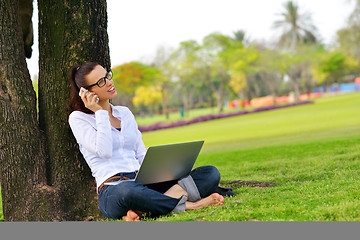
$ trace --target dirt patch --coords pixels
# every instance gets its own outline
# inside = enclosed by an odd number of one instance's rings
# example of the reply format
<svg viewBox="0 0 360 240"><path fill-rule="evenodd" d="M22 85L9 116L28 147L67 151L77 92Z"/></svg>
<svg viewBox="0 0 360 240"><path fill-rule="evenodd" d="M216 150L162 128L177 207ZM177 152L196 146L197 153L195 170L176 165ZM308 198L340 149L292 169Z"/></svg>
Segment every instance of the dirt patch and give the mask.
<svg viewBox="0 0 360 240"><path fill-rule="evenodd" d="M251 181L237 180L229 182L225 182L221 183L222 185L239 186L253 187L258 188L263 188L276 187L277 185L277 183L271 182Z"/></svg>

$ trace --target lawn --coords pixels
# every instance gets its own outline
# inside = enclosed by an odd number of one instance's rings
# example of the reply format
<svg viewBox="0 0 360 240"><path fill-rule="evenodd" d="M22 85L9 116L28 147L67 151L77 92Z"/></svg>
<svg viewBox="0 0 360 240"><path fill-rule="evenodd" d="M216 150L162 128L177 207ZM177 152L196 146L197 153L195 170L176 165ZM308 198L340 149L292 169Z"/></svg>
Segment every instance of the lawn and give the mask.
<svg viewBox="0 0 360 240"><path fill-rule="evenodd" d="M224 186L230 186L223 183L238 180L273 182L279 184L275 187L269 188L258 188L231 186L238 195L232 198L226 198L223 207L210 207L205 209L166 216L156 219L158 221L356 221L360 220L360 191L358 187L360 170L360 92L317 99L313 104L217 120L176 128L144 133L143 138L146 146L176 142L204 139L206 142L195 166L210 164L217 166L222 175L222 182Z"/></svg>
<svg viewBox="0 0 360 240"><path fill-rule="evenodd" d="M211 164L217 167L222 175L221 185L232 187L237 196L230 198L226 198L223 207L209 207L204 209L165 216L155 219L144 219L154 221L360 221L360 177L360 92L353 93L316 99L314 104L310 104L216 120L175 128L143 133L143 138L146 146L204 139L205 143L197 161L196 166ZM242 187L226 183L235 180L273 182L278 186L267 188Z"/></svg>
<svg viewBox="0 0 360 240"><path fill-rule="evenodd" d="M175 128L143 133L143 139L147 147L153 145L195 140L204 139L205 143L201 153L220 152L243 149L257 148L265 146L274 146L286 144L295 144L328 140L354 136L358 136L360 131L360 92L329 97L315 100L314 104L309 104L263 112L256 113L223 119L214 120L206 122Z"/></svg>
<svg viewBox="0 0 360 240"><path fill-rule="evenodd" d="M263 147L254 149L200 155L197 165L214 164L222 174L222 183L235 180L260 181L277 183L277 187L265 188L258 188L231 186L238 196L230 198L226 198L223 207L210 207L206 209L161 217L157 221L356 221L360 220L360 191L358 187L360 182L359 178L360 170L360 142L358 137L348 138L349 139L312 143L295 144L284 146Z"/></svg>

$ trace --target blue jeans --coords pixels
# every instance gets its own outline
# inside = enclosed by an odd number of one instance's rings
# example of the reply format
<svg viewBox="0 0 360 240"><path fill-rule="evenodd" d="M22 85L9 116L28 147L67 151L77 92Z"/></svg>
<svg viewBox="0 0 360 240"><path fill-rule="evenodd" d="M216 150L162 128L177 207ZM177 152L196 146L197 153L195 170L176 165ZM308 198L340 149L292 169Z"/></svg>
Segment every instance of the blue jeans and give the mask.
<svg viewBox="0 0 360 240"><path fill-rule="evenodd" d="M104 185L99 193L99 209L106 217L114 219L119 219L126 215L128 210L139 211L149 213L153 216L165 215L173 211L181 199L173 198L162 194L165 192L171 187L177 183L177 180L146 185L132 181L125 180L117 185ZM200 194L201 198L207 197L214 192L220 181L220 174L216 167L212 166L202 166L191 171L189 175L191 175ZM135 173L119 173L119 175L133 179L135 178Z"/></svg>

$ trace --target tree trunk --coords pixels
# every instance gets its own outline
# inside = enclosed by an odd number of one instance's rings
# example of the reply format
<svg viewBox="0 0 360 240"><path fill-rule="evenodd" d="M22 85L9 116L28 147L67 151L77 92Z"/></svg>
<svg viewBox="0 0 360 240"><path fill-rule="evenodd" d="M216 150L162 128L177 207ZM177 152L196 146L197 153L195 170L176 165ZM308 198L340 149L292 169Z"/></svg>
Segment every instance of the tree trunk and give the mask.
<svg viewBox="0 0 360 240"><path fill-rule="evenodd" d="M224 110L224 92L225 86L228 82L228 76L226 75L222 77L222 80L219 87L218 92L218 103L219 111L221 114Z"/></svg>
<svg viewBox="0 0 360 240"><path fill-rule="evenodd" d="M217 107L219 111L219 113L222 113L224 108L224 106L222 98L221 92L216 92L215 94L217 102Z"/></svg>
<svg viewBox="0 0 360 240"><path fill-rule="evenodd" d="M79 151L78 146L72 134L67 118L66 107L70 98L70 84L68 80L68 72L71 66L90 61L98 63L108 70L110 69L110 62L108 45L106 0L74 0L62 1L38 0L39 10L39 115L40 125L46 136L46 152L48 156L46 163L48 184L59 190L65 213L63 220L82 220L94 217L96 219L102 216L97 205L97 196L95 186L95 181L91 174L90 170Z"/></svg>
<svg viewBox="0 0 360 240"><path fill-rule="evenodd" d="M246 87L246 91L245 89L247 98L249 105L250 106L251 106L251 102L253 94L252 96L252 92L250 84L247 84Z"/></svg>
<svg viewBox="0 0 360 240"><path fill-rule="evenodd" d="M237 95L240 99L241 103L241 106L238 107L244 108L244 103L245 99L244 90L240 90L237 94Z"/></svg>
<svg viewBox="0 0 360 240"><path fill-rule="evenodd" d="M202 92L200 92L200 94L198 96L198 105L202 108L204 105L204 96Z"/></svg>
<svg viewBox="0 0 360 240"><path fill-rule="evenodd" d="M165 89L165 85L163 85L162 90L162 94L163 98L162 101L162 105L163 107L162 112L165 116L167 120L169 119L169 115L168 102L168 94L166 90Z"/></svg>
<svg viewBox="0 0 360 240"><path fill-rule="evenodd" d="M188 96L189 108L190 109L194 109L195 105L194 107L194 96L196 88L197 87L193 86L189 89L188 93L189 92Z"/></svg>
<svg viewBox="0 0 360 240"><path fill-rule="evenodd" d="M183 104L184 112L184 116L188 116L189 110L189 104L188 91L185 85L184 87L183 85L182 90L182 94Z"/></svg>
<svg viewBox="0 0 360 240"><path fill-rule="evenodd" d="M276 82L276 78L271 76L271 74L268 74L264 72L260 72L260 76L263 81L269 90L273 100L273 104L276 105L276 92L275 88Z"/></svg>
<svg viewBox="0 0 360 240"><path fill-rule="evenodd" d="M9 221L50 221L104 219L98 208L95 182L86 163L82 157L68 124L66 108L70 96L70 84L67 79L67 74L71 66L75 64L80 64L86 61L94 61L109 69L110 65L108 44L106 4L106 0L68 1L61 1L39 0L39 114L38 122L35 93L30 78L25 59L24 47L18 13L18 0L0 0L0 111L0 177L3 205L4 220Z"/></svg>
<svg viewBox="0 0 360 240"><path fill-rule="evenodd" d="M219 89L216 89L215 84L213 82L209 82L208 85L213 92L215 96L216 100L216 104L219 111L221 114L223 111L223 106L224 108L223 99L223 80L220 84Z"/></svg>
<svg viewBox="0 0 360 240"><path fill-rule="evenodd" d="M300 101L300 84L298 79L293 79L294 88L295 94L295 101L298 102Z"/></svg>
<svg viewBox="0 0 360 240"><path fill-rule="evenodd" d="M0 112L0 176L3 212L5 221L39 221L60 220L63 215L62 207L59 198L57 190L47 185L45 164L46 154L44 150L44 140L39 127L37 119L36 98L26 63L25 58L24 46L20 24L18 20L18 1L10 0L0 0L0 75Z"/></svg>

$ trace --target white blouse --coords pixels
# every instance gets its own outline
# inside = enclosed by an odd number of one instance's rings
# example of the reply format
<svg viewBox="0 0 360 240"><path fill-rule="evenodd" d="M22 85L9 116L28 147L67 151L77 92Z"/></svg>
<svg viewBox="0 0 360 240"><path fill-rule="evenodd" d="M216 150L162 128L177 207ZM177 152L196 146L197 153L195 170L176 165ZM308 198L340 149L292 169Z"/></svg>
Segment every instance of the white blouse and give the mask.
<svg viewBox="0 0 360 240"><path fill-rule="evenodd" d="M91 170L92 174L96 181L97 185L97 189L108 178L120 172L133 172L139 169L146 152L146 148L142 140L142 136L139 130L134 116L128 108L123 106L115 106L111 105L112 109L112 115L121 120L121 131L111 126L109 118L108 111L104 110L99 110L92 114L87 114L80 111L73 111L69 117L69 123L73 133L79 145L79 148Z"/></svg>

